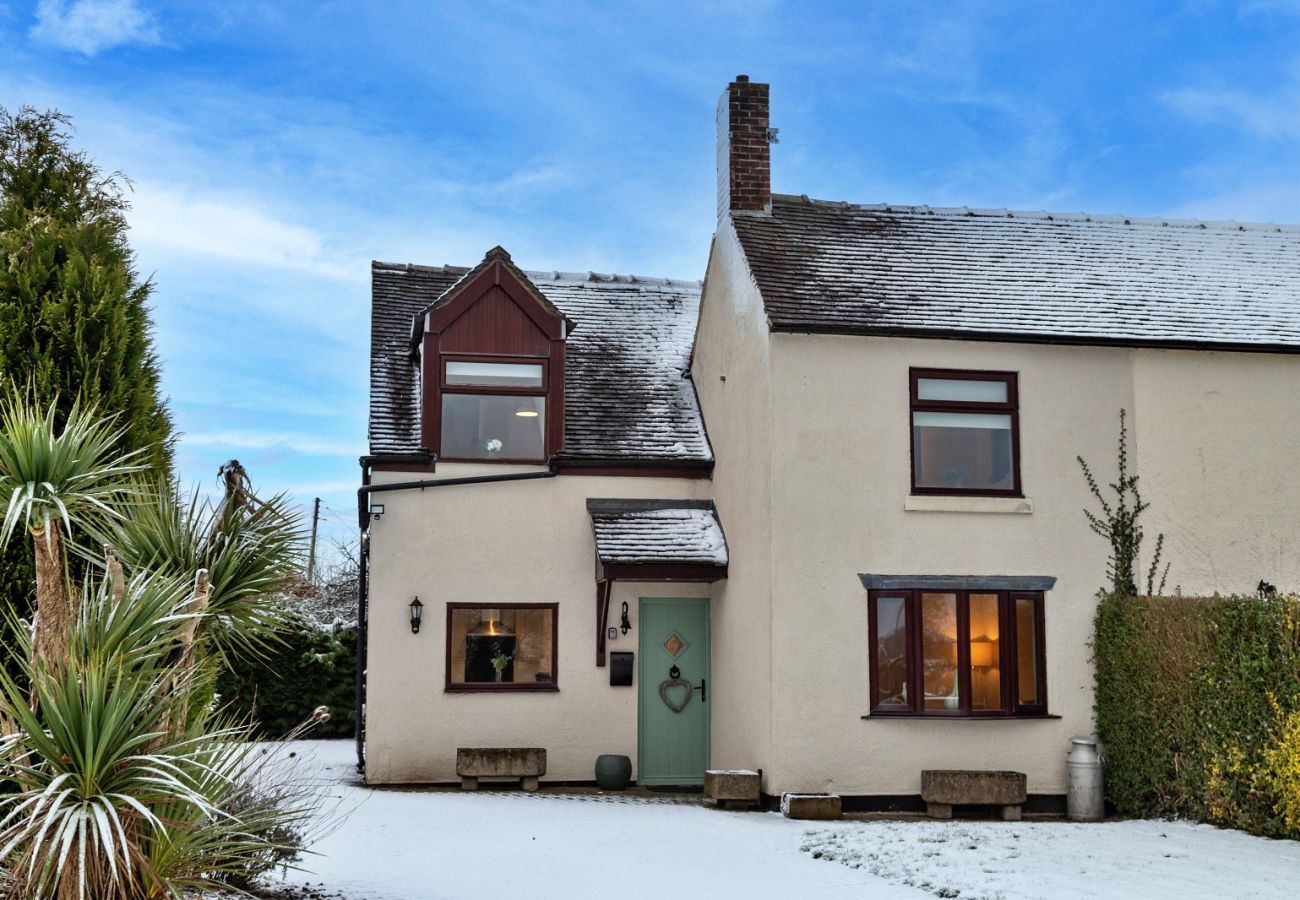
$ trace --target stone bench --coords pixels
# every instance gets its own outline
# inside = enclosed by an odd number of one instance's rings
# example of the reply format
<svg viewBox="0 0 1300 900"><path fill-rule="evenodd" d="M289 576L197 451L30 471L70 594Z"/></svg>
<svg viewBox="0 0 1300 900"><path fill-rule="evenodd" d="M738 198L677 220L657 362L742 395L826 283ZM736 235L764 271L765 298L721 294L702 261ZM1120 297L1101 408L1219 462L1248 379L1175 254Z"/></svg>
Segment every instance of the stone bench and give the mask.
<svg viewBox="0 0 1300 900"><path fill-rule="evenodd" d="M759 773L751 770L705 770L703 791L705 798L711 801L719 808L731 808L738 806L749 808L760 801L761 786Z"/></svg>
<svg viewBox="0 0 1300 900"><path fill-rule="evenodd" d="M1009 771L935 770L923 770L921 795L930 816L939 819L952 819L954 806L980 805L1001 807L1001 818L1006 821L1017 821L1021 819L1021 806L1027 799L1026 777L1024 773Z"/></svg>
<svg viewBox="0 0 1300 900"><path fill-rule="evenodd" d="M837 820L842 818L842 802L839 795L826 793L798 793L788 792L781 795L781 812L786 818L800 820Z"/></svg>
<svg viewBox="0 0 1300 900"><path fill-rule="evenodd" d="M547 771L547 754L544 748L457 748L456 771L461 780L461 790L477 790L480 778L520 778L523 791L536 791L539 787L539 778Z"/></svg>

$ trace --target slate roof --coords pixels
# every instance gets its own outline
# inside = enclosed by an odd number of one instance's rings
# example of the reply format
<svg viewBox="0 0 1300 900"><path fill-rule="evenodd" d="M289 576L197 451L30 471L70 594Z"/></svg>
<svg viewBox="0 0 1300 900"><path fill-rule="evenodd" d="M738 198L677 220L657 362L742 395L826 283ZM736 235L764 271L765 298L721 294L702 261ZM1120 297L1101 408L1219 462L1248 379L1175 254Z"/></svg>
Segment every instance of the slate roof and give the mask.
<svg viewBox="0 0 1300 900"><path fill-rule="evenodd" d="M558 461L661 464L708 467L713 461L693 383L687 376L700 299L699 282L588 273L527 272L528 279L573 324L566 348L565 446ZM396 455L420 453L420 417L417 363L412 359L410 338L414 319L471 270L453 266L433 267L377 262L372 264L371 390L369 435L371 455Z"/></svg>
<svg viewBox="0 0 1300 900"><path fill-rule="evenodd" d="M587 507L591 517L599 561L609 564L693 564L722 567L728 565L728 552L725 537L713 503L705 500L587 499Z"/></svg>
<svg viewBox="0 0 1300 900"><path fill-rule="evenodd" d="M836 203L774 194L771 215L732 217L774 330L846 332L1073 343L1300 351L1300 228L1105 216Z"/></svg>

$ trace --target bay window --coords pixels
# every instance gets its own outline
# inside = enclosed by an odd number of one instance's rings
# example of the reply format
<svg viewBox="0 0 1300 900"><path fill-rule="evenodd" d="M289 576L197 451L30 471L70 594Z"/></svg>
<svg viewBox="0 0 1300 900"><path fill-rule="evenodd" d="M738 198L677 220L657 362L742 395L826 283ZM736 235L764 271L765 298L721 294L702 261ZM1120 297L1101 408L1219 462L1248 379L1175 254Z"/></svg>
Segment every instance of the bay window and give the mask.
<svg viewBox="0 0 1300 900"><path fill-rule="evenodd" d="M993 717L1046 715L1043 592L983 590L938 590L916 589L869 591L870 686L872 715Z"/></svg>

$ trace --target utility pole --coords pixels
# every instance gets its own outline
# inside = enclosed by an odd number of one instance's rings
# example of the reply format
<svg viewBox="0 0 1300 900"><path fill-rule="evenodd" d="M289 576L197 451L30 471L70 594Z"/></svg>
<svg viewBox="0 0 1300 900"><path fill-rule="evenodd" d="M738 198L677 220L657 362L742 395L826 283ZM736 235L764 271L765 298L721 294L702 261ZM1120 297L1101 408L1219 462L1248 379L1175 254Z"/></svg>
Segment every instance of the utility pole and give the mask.
<svg viewBox="0 0 1300 900"><path fill-rule="evenodd" d="M316 557L316 547L321 498L315 498L312 522L308 568L307 573L307 579L309 583L313 583L314 572Z"/></svg>

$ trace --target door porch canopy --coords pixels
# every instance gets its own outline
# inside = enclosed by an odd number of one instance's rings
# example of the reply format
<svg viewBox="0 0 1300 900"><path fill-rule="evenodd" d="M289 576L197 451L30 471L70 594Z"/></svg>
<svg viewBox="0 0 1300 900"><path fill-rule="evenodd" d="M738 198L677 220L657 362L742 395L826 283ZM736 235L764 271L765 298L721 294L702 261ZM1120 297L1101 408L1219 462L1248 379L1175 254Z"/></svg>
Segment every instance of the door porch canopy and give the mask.
<svg viewBox="0 0 1300 900"><path fill-rule="evenodd" d="M615 580L651 582L686 582L711 583L727 577L728 551L724 534L713 500L610 499L592 498L587 500L587 509L591 518L596 550L596 579L597 621L596 666L606 665L606 632L612 584Z"/></svg>

